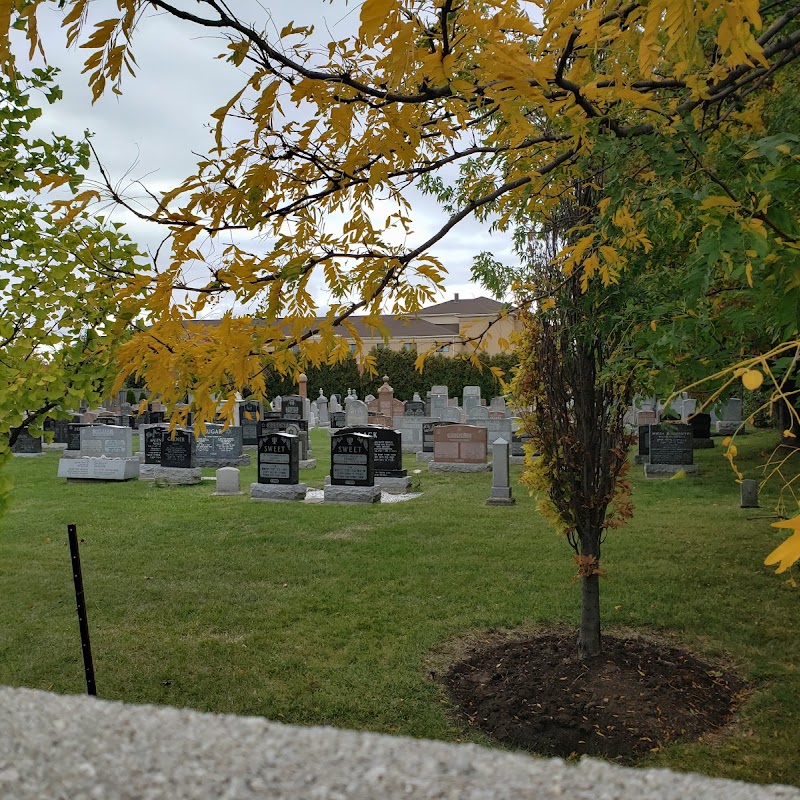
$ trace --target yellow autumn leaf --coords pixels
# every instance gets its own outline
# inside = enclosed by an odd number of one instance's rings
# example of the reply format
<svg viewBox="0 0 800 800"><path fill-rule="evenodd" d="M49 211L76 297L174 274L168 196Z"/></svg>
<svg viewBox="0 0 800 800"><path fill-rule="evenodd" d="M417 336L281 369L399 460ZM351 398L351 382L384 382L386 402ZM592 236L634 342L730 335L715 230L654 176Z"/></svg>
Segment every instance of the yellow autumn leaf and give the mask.
<svg viewBox="0 0 800 800"><path fill-rule="evenodd" d="M745 388L751 391L754 391L760 387L763 383L764 377L762 372L754 369L750 369L743 374L741 379Z"/></svg>
<svg viewBox="0 0 800 800"><path fill-rule="evenodd" d="M670 477L670 480L678 480L685 479L687 474L684 469L680 469L680 470Z"/></svg>
<svg viewBox="0 0 800 800"><path fill-rule="evenodd" d="M793 534L767 556L764 561L765 566L772 566L777 564L776 575L784 572L800 559L800 514L790 519L774 523L770 526L777 528L793 530Z"/></svg>
<svg viewBox="0 0 800 800"><path fill-rule="evenodd" d="M541 301L540 308L541 311L546 311L551 309L556 306L556 302L554 298L550 297Z"/></svg>
<svg viewBox="0 0 800 800"><path fill-rule="evenodd" d="M656 320L652 320L650 324L651 329L654 331L656 331L657 327L657 322Z"/></svg>
<svg viewBox="0 0 800 800"><path fill-rule="evenodd" d="M783 437L786 438L796 438L796 434L794 434L791 430L787 429L783 431Z"/></svg>
<svg viewBox="0 0 800 800"><path fill-rule="evenodd" d="M740 203L726 196L720 196L709 196L702 201L699 207L700 211L716 207L725 207L736 208L740 207Z"/></svg>

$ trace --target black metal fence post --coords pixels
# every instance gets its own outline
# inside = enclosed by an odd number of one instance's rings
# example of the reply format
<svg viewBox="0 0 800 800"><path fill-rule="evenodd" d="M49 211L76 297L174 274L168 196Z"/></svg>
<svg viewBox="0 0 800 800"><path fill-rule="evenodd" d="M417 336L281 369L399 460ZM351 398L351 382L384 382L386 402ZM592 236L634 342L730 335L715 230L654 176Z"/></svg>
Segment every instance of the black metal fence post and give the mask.
<svg viewBox="0 0 800 800"><path fill-rule="evenodd" d="M76 525L68 524L68 534L76 598L77 613L78 617L87 690L87 694L96 696L96 689L87 618L82 577Z"/></svg>

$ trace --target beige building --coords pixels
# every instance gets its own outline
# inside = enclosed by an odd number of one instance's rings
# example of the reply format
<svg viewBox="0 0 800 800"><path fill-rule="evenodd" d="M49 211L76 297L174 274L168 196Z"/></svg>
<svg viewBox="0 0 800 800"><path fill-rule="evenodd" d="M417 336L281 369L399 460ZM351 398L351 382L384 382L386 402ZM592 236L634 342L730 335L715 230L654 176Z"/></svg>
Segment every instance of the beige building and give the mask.
<svg viewBox="0 0 800 800"><path fill-rule="evenodd" d="M353 316L349 318L362 338L364 348L368 350L374 347L402 351L414 350L424 353L434 348L437 353L450 356L470 352L480 341L480 349L487 354L496 354L509 351L511 334L520 327L513 314L505 315L505 305L488 297L461 299L456 293L453 299L420 310L414 317L399 319L391 315L382 315L382 322L386 329L386 338L379 332L364 325L362 317ZM345 330L340 330L348 338Z"/></svg>

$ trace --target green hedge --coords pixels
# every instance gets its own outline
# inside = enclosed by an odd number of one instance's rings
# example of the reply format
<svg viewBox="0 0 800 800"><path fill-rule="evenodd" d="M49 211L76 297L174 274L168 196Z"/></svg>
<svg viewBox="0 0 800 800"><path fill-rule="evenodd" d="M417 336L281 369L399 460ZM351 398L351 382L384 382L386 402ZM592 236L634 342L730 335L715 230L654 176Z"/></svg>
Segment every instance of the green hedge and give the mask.
<svg viewBox="0 0 800 800"><path fill-rule="evenodd" d="M401 400L410 400L417 391L423 399L433 385L447 385L451 397L462 397L464 385L476 385L481 387L481 396L488 399L502 394L499 382L489 368L493 366L501 368L508 378L517 361L516 357L508 354L483 357L483 370L479 369L466 359L441 356L431 356L426 360L423 371L419 372L414 365L417 354L413 352L399 352L388 350L373 351L377 361L377 375L359 375L355 360L351 358L336 365L311 366L306 370L308 397L312 400L318 396L320 387L328 398L335 392L344 397L349 388L354 388L361 399L370 394L377 396L384 375L388 375L395 397ZM267 388L269 397L297 393L297 385L292 379L273 374L267 374Z"/></svg>

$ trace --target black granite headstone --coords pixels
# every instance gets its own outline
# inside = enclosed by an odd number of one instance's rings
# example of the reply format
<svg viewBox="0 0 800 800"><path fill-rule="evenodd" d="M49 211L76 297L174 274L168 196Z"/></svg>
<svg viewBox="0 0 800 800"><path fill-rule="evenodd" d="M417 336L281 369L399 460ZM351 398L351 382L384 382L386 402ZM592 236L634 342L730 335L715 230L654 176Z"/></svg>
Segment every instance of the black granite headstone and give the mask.
<svg viewBox="0 0 800 800"><path fill-rule="evenodd" d="M711 415L706 413L697 413L689 418L688 422L691 427L695 439L707 439L711 437Z"/></svg>
<svg viewBox="0 0 800 800"><path fill-rule="evenodd" d="M401 432L380 426L366 425L368 426L355 426L342 429L339 433L354 433L372 436L374 440L374 477L407 477L407 471L402 466L402 437Z"/></svg>
<svg viewBox="0 0 800 800"><path fill-rule="evenodd" d="M638 425L638 455L644 457L650 455L650 444L649 439L650 425Z"/></svg>
<svg viewBox="0 0 800 800"><path fill-rule="evenodd" d="M259 402L255 401L245 401L240 408L240 423L242 430L242 439L243 445L253 445L258 444L258 422L261 417L261 407Z"/></svg>
<svg viewBox="0 0 800 800"><path fill-rule="evenodd" d="M451 422L441 421L435 421L437 422L423 423L422 425L423 445L422 452L428 452L432 453L434 450L434 428L438 426L456 424Z"/></svg>
<svg viewBox="0 0 800 800"><path fill-rule="evenodd" d="M179 429L172 432L167 432L163 439L161 446L161 461L160 466L171 468L183 468L188 469L194 467L194 434L189 431Z"/></svg>
<svg viewBox="0 0 800 800"><path fill-rule="evenodd" d="M680 424L649 425L649 440L650 450L649 459L651 464L678 465L690 465L694 463L693 456L693 438L691 426Z"/></svg>
<svg viewBox="0 0 800 800"><path fill-rule="evenodd" d="M63 444L68 442L69 438L69 427L70 423L66 420L53 420L53 432L54 430L53 442Z"/></svg>
<svg viewBox="0 0 800 800"><path fill-rule="evenodd" d="M330 428L338 429L346 427L346 412L341 411L339 412L332 412L330 415Z"/></svg>
<svg viewBox="0 0 800 800"><path fill-rule="evenodd" d="M18 434L16 441L11 447L11 453L28 454L37 454L42 453L42 442L41 437L34 437L26 430L21 430Z"/></svg>
<svg viewBox="0 0 800 800"><path fill-rule="evenodd" d="M425 416L425 403L420 401L407 401L405 404L404 416Z"/></svg>
<svg viewBox="0 0 800 800"><path fill-rule="evenodd" d="M374 441L372 437L360 434L344 434L337 432L331 436L331 485L368 486L374 486Z"/></svg>
<svg viewBox="0 0 800 800"><path fill-rule="evenodd" d="M282 396L282 401L281 410L283 418L287 419L300 420L305 419L305 399L298 395Z"/></svg>
<svg viewBox="0 0 800 800"><path fill-rule="evenodd" d="M258 425L259 439L264 436L270 433L281 432L298 436L300 440L300 457L302 461L307 458L309 446L308 431L308 420L282 418L261 420Z"/></svg>
<svg viewBox="0 0 800 800"><path fill-rule="evenodd" d="M167 426L162 427L149 427L144 430L144 437L143 450L146 464L161 464L162 450L162 446L165 436L169 436L169 430Z"/></svg>
<svg viewBox="0 0 800 800"><path fill-rule="evenodd" d="M67 450L72 451L79 451L81 448L80 432L83 427L89 427L90 423L68 423L67 446Z"/></svg>
<svg viewBox="0 0 800 800"><path fill-rule="evenodd" d="M299 483L300 444L298 436L278 432L274 432L259 438L258 447L258 482L264 484L288 484L295 485Z"/></svg>

